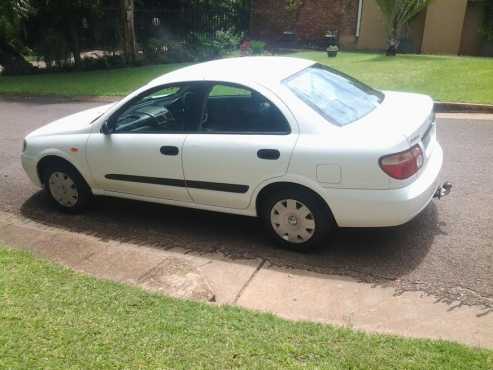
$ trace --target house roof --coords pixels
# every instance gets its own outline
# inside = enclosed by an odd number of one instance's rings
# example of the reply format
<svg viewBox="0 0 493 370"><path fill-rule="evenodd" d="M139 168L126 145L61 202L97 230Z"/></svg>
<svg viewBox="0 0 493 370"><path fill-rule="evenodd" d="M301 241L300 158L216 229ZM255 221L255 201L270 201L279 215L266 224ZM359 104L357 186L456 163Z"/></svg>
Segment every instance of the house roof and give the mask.
<svg viewBox="0 0 493 370"><path fill-rule="evenodd" d="M284 57L252 57L230 58L213 61L192 65L161 76L150 82L151 86L184 81L191 81L208 80L213 81L236 82L240 83L245 81L261 83L277 83L286 78L315 63L309 60L296 58Z"/></svg>

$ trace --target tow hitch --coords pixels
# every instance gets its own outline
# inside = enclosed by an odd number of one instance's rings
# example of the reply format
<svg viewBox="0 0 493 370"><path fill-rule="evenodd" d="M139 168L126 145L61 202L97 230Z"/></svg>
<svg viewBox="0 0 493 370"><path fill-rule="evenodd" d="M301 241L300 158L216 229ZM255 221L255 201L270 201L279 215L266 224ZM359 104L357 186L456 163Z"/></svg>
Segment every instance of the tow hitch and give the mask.
<svg viewBox="0 0 493 370"><path fill-rule="evenodd" d="M446 196L451 192L453 185L449 182L448 181L439 186L434 195L434 198L442 199L441 198Z"/></svg>

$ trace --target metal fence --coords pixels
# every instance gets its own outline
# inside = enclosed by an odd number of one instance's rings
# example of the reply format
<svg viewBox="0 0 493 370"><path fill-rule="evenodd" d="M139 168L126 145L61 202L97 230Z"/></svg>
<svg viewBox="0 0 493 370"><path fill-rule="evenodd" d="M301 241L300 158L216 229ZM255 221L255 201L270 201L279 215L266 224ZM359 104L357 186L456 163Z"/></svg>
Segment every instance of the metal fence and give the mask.
<svg viewBox="0 0 493 370"><path fill-rule="evenodd" d="M178 39L184 39L191 33L198 33L205 37L212 39L215 37L216 31L223 30L233 30L238 33L248 31L249 25L249 12L248 8L217 8L196 7L192 8L184 8L176 10L148 10L144 9L136 11L135 18L136 31L138 39L145 39L149 37L163 36Z"/></svg>
<svg viewBox="0 0 493 370"><path fill-rule="evenodd" d="M138 43L143 44L150 38L156 38L168 40L185 40L193 34L200 34L201 38L214 39L218 30L232 30L237 33L248 32L250 17L249 1L243 1L241 5L224 7L204 6L185 7L176 9L156 8L136 8L135 13L135 29ZM91 37L86 38L84 44L85 48L96 47L107 49L116 48L118 43L119 21L119 8L105 8L100 17L91 20L93 31Z"/></svg>

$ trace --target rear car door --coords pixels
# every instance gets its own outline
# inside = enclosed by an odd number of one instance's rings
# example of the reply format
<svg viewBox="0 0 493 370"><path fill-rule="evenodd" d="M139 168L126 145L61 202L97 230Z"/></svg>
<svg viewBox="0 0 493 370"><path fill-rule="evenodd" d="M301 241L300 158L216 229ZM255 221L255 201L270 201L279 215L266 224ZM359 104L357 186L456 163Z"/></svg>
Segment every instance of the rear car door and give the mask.
<svg viewBox="0 0 493 370"><path fill-rule="evenodd" d="M197 132L188 134L183 151L183 161L184 173L188 190L194 202L199 204L238 209L248 208L253 193L259 184L269 179L282 176L286 173L298 133L294 119L278 98L271 94L268 98L257 91L241 85L210 82L200 125Z"/></svg>

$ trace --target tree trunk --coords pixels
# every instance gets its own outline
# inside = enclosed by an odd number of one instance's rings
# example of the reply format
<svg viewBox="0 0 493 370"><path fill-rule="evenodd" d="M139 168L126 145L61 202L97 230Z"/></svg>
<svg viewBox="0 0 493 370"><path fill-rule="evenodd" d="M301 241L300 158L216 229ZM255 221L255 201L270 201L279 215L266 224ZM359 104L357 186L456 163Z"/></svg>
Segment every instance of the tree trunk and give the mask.
<svg viewBox="0 0 493 370"><path fill-rule="evenodd" d="M77 24L75 20L71 20L69 25L70 29L71 50L74 57L74 63L76 67L80 66L81 59L80 52L80 42L79 35L77 27Z"/></svg>
<svg viewBox="0 0 493 370"><path fill-rule="evenodd" d="M120 0L121 16L121 26L122 30L121 35L122 52L127 64L134 64L136 60L137 51L136 50L136 43L134 21L134 0Z"/></svg>
<svg viewBox="0 0 493 370"><path fill-rule="evenodd" d="M397 52L397 50L395 46L391 45L387 48L385 55L388 56L396 56Z"/></svg>
<svg viewBox="0 0 493 370"><path fill-rule="evenodd" d="M4 69L3 74L27 74L33 72L33 66L19 53L9 44L0 38L0 64Z"/></svg>
<svg viewBox="0 0 493 370"><path fill-rule="evenodd" d="M396 56L398 47L399 45L399 31L395 28L393 29L392 29L390 34L388 43L388 47L386 51L386 56Z"/></svg>

